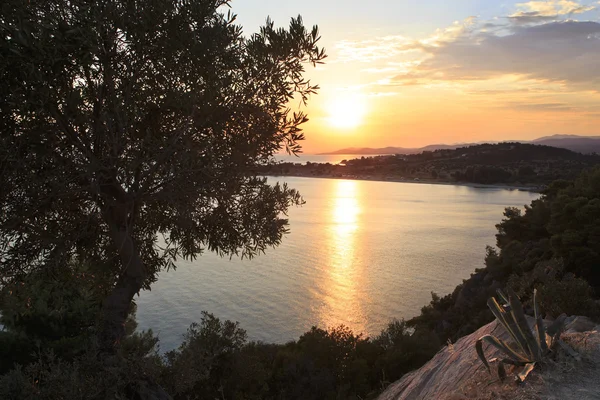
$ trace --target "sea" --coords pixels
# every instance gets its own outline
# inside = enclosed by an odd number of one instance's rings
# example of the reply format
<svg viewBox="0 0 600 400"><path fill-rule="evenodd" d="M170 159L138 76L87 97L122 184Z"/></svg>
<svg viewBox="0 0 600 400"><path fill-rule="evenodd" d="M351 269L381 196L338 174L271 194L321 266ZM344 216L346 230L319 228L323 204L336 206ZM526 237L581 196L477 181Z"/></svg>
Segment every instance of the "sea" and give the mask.
<svg viewBox="0 0 600 400"><path fill-rule="evenodd" d="M431 299L432 292L442 295L449 293L476 269L483 267L486 245L495 246L496 225L502 220L505 206L522 207L538 197L539 193L495 188L478 188L465 186L290 177L269 179L271 183L282 181L299 190L306 204L289 210L289 232L280 245L252 259L226 258L207 252L193 261L178 261L176 270L162 272L150 291L144 291L136 298L138 329L151 329L159 336L161 352L177 348L189 324L200 321L203 309L220 318L239 322L251 340L280 343L296 339L313 326L328 328L343 325L367 336L377 335L391 320L415 317Z"/></svg>

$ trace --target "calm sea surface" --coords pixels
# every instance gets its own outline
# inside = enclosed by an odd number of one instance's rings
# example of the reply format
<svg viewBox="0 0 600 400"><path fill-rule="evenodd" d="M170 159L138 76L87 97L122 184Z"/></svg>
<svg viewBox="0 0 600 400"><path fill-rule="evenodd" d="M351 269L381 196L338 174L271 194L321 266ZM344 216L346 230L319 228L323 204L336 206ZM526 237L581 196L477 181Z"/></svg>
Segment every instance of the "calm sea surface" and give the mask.
<svg viewBox="0 0 600 400"><path fill-rule="evenodd" d="M303 178L285 178L289 185L300 190L306 202L304 206L292 209L289 216L291 233L285 237L281 245L252 260L226 259L207 253L193 262L179 261L177 270L163 273L151 291L144 292L137 298L139 329L151 328L159 335L162 352L176 347L190 323L200 320L202 309L224 319L238 320L251 339L272 342L284 342L298 337L312 326L329 327L344 324L368 335L377 335L390 319L414 317L431 298L430 293L447 294L476 268L483 266L485 246L495 244L495 224L501 221L504 207L528 205L539 194L501 189L483 189L461 186Z"/></svg>

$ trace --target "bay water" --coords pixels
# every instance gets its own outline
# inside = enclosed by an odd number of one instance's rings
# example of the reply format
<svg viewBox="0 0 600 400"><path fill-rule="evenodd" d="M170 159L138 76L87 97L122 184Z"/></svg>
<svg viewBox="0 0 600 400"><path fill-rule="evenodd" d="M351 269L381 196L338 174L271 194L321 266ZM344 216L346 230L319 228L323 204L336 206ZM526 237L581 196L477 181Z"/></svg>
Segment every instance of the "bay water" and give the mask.
<svg viewBox="0 0 600 400"><path fill-rule="evenodd" d="M476 269L484 267L485 245L495 245L496 224L501 221L504 208L510 206L522 207L538 197L537 193L497 188L479 188L466 186L289 177L268 179L273 182L284 181L301 192L307 204L289 211L290 232L278 247L250 260L222 258L207 252L192 262L180 261L176 270L162 273L153 287L136 298L139 329L151 329L159 336L161 352L179 346L183 334L192 322L200 320L203 309L220 318L238 321L251 340L282 343L297 338L314 325L324 328L345 324L358 334L377 335L390 320L414 317L431 299L431 291L444 295L449 293Z"/></svg>

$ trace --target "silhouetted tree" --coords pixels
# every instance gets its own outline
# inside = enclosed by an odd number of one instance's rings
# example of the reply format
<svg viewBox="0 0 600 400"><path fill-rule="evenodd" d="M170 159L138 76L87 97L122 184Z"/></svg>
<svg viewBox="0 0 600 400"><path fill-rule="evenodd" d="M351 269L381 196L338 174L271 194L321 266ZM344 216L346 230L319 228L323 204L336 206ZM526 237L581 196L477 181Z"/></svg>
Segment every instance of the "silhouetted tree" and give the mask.
<svg viewBox="0 0 600 400"><path fill-rule="evenodd" d="M223 14L229 0L111 0L96 2L65 0L4 0L0 17L0 284L4 286L33 271L67 265L74 259L97 266L113 286L103 305L102 341L109 350L123 335L125 322L133 296L156 280L158 271L171 267L178 257L193 259L205 250L249 257L279 243L288 221L280 217L288 207L301 201L297 192L282 185L271 186L252 172L256 167L269 162L275 152L283 148L295 154L303 137L300 127L308 118L301 112L291 112L287 105L294 98L305 100L318 88L303 78L304 63L318 64L326 55L317 45L319 38L317 27L307 32L300 17L292 20L288 29L276 29L271 21L247 39L231 13Z"/></svg>

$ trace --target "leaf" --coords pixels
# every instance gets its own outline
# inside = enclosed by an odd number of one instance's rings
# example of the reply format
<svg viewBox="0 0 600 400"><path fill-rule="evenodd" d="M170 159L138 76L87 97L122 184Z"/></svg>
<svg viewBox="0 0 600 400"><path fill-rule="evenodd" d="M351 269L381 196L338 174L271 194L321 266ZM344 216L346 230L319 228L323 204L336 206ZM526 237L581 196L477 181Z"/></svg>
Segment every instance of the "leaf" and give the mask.
<svg viewBox="0 0 600 400"><path fill-rule="evenodd" d="M524 366L529 363L527 362L517 361L510 359L503 359L501 360L504 364L508 364L516 366Z"/></svg>
<svg viewBox="0 0 600 400"><path fill-rule="evenodd" d="M582 360L581 359L580 355L567 344L563 341L561 339L557 339L557 342L563 350L572 357L576 359L578 361Z"/></svg>
<svg viewBox="0 0 600 400"><path fill-rule="evenodd" d="M508 297L501 289L497 289L497 293L499 298L503 301L505 305L509 305L509 301Z"/></svg>
<svg viewBox="0 0 600 400"><path fill-rule="evenodd" d="M504 381L506 378L506 372L504 366L504 364L501 360L498 364L498 374L501 381Z"/></svg>
<svg viewBox="0 0 600 400"><path fill-rule="evenodd" d="M561 332L564 326L564 323L567 317L566 314L563 313L553 321L553 323L546 329L546 333L550 336L553 337Z"/></svg>
<svg viewBox="0 0 600 400"><path fill-rule="evenodd" d="M476 343L476 350L480 358L489 371L489 365L485 359L483 350L482 346L482 342L484 341L490 344L498 349L504 353L509 357L516 361L528 363L530 361L516 351L508 344L492 335L483 335Z"/></svg>
<svg viewBox="0 0 600 400"><path fill-rule="evenodd" d="M482 339L484 338L481 338L477 340L476 345L476 351L480 359L489 372L491 373L491 371L488 363L485 357L482 346L483 341Z"/></svg>
<svg viewBox="0 0 600 400"><path fill-rule="evenodd" d="M533 360L530 361L539 361L542 357L540 346L533 334L523 311L523 307L516 293L510 288L507 289L511 308L511 313L518 328L526 340L527 345L531 351L529 355Z"/></svg>
<svg viewBox="0 0 600 400"><path fill-rule="evenodd" d="M530 363L526 364L524 368L517 376L517 380L520 382L524 382L524 381L527 377L532 370L533 372L533 370L535 366L535 361L534 363Z"/></svg>
<svg viewBox="0 0 600 400"><path fill-rule="evenodd" d="M516 343L524 354L529 354L529 349L527 345L526 340L511 315L506 312L493 297L487 300L488 307L510 335L515 343Z"/></svg>
<svg viewBox="0 0 600 400"><path fill-rule="evenodd" d="M538 336L538 340L542 351L544 355L548 350L546 339L546 332L544 323L540 312L539 307L537 300L537 289L534 289L533 301L534 309L534 314L536 322L536 331Z"/></svg>

